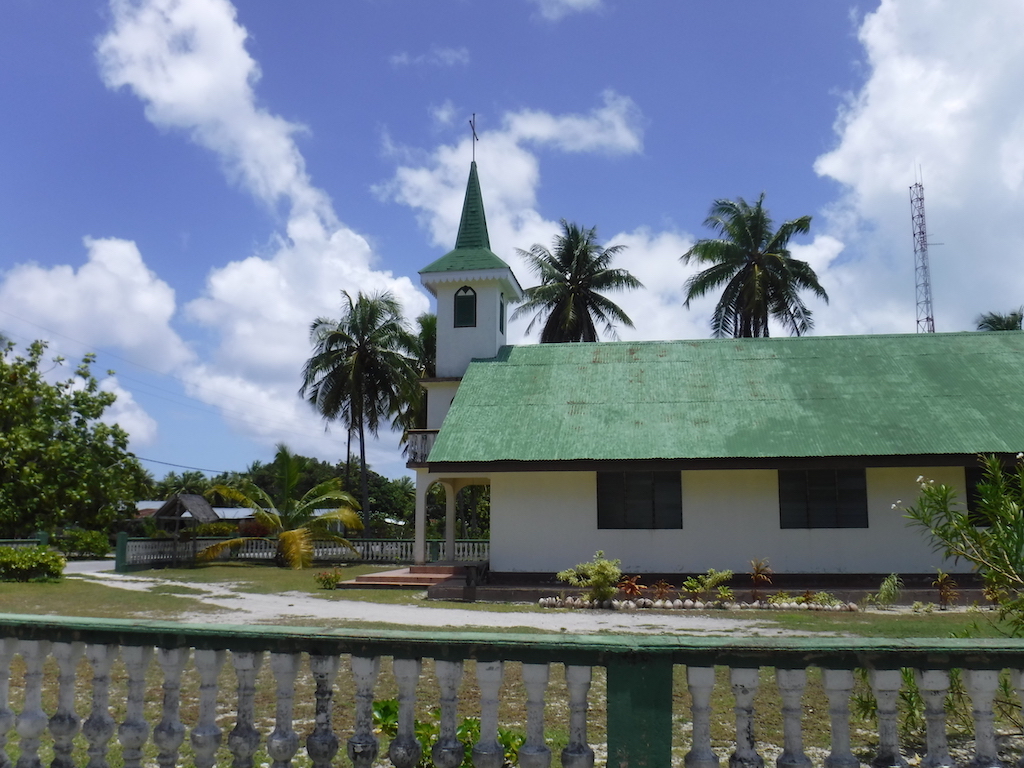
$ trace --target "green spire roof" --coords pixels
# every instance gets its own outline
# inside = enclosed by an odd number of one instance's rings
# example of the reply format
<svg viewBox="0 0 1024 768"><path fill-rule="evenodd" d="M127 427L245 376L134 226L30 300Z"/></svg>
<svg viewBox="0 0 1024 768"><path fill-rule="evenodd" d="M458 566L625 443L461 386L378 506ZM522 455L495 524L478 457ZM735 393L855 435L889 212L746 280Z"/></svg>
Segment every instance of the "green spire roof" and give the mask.
<svg viewBox="0 0 1024 768"><path fill-rule="evenodd" d="M487 269L508 269L508 265L491 251L476 163L472 161L455 249L421 270L419 274L441 272L464 271L473 271Z"/></svg>

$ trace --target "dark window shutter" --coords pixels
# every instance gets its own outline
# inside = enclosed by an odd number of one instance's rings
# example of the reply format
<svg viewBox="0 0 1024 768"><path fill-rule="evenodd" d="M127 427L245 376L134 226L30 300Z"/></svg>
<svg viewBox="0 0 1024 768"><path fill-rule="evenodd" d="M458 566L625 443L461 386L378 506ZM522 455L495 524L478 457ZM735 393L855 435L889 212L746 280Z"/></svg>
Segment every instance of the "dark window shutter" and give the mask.
<svg viewBox="0 0 1024 768"><path fill-rule="evenodd" d="M627 527L624 512L624 474L620 472L597 472L597 495L598 529L618 529Z"/></svg>
<svg viewBox="0 0 1024 768"><path fill-rule="evenodd" d="M454 327L476 327L477 296L475 291L467 286L464 286L457 291L454 298Z"/></svg>
<svg viewBox="0 0 1024 768"><path fill-rule="evenodd" d="M654 527L658 529L679 529L683 527L682 514L681 472L653 472L654 496Z"/></svg>
<svg viewBox="0 0 1024 768"><path fill-rule="evenodd" d="M804 528L808 527L807 513L806 478L804 471L779 470L778 474L779 486L780 527L784 529Z"/></svg>

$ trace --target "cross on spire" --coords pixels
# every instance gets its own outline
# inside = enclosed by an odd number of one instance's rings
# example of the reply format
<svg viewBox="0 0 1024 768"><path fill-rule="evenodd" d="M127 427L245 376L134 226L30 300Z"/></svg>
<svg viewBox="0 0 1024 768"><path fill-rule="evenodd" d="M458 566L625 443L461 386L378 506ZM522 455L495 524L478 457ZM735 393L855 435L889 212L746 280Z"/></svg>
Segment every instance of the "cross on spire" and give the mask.
<svg viewBox="0 0 1024 768"><path fill-rule="evenodd" d="M472 136L472 159L475 163L475 145L479 138L476 132L476 126L475 128L476 118L475 114L474 112L469 122L471 128Z"/></svg>

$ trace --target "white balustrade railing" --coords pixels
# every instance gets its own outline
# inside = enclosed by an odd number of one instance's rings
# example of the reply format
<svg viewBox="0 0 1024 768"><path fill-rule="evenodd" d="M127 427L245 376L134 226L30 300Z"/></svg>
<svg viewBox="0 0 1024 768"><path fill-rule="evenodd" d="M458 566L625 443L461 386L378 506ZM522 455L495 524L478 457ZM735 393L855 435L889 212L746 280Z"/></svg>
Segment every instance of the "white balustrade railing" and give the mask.
<svg viewBox="0 0 1024 768"><path fill-rule="evenodd" d="M433 766L460 767L466 755L478 768L500 768L506 763L499 728L503 720L525 732L517 763L524 768L547 768L554 760L548 725L568 735L559 757L565 768L593 768L597 755L607 754L608 765L719 768L727 754L729 768L763 768L765 762L758 736L759 706L777 708L782 724L777 768L810 768L802 730L809 666L823 670L816 678L828 701L831 744L825 768L856 768L863 761L879 768L905 766L897 725L905 668L913 669L928 723L921 767L952 766L944 705L952 668L961 668L974 726L972 768L999 768L993 701L1004 669L1024 702L1024 644L1014 640L737 639L670 636L626 637L382 631L362 633L281 627L236 627L0 615L0 767L9 768L14 749L20 768L41 767L44 752L52 766L156 765L167 768L189 762L201 768L223 765L252 768L258 758L276 768L287 768L303 749L314 767L336 766L342 749L356 768L387 764L402 768L419 765L424 747L416 736L416 713L438 707L437 737L428 745ZM726 688L734 704L735 730L731 748L712 743L711 718L716 666L728 666ZM849 701L855 685L854 668L868 669L869 691L877 706L877 730L865 738L863 722L852 732ZM395 733L384 749L373 718L375 700L397 698ZM516 666L526 695L510 716L502 705L510 663ZM683 665L690 703L685 712L673 711L672 670ZM757 695L767 667L772 667L779 700L766 705ZM478 736L469 744L460 740L459 723L468 714L479 718ZM422 702L424 659L431 659L437 694ZM464 696L467 661L474 665L475 703L468 709ZM594 702L591 685L595 668L606 680L606 696ZM689 722L688 739L673 750L673 722ZM10 702L11 669L16 657L22 693ZM607 731L607 744L588 743L596 725ZM551 709L553 677L559 684L559 699ZM592 721L593 710L607 713L604 724Z"/></svg>
<svg viewBox="0 0 1024 768"><path fill-rule="evenodd" d="M222 540L215 538L200 538L184 541L176 541L169 539L141 539L123 537L118 541L117 571L192 564L203 549ZM351 548L334 541L317 541L314 547L314 560L322 562L351 562L414 563L414 541L408 540L351 538ZM218 556L217 560L272 561L276 553L276 542L266 539L248 539ZM456 540L455 551L455 562L483 562L489 559L489 541L478 539ZM447 561L445 541L429 540L427 549L428 561Z"/></svg>

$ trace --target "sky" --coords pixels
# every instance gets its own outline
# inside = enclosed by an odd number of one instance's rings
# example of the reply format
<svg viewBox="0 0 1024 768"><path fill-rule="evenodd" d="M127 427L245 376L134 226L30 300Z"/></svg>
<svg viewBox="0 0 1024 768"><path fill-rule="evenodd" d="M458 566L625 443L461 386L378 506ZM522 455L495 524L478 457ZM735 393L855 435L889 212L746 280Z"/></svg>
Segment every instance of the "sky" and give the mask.
<svg viewBox="0 0 1024 768"><path fill-rule="evenodd" d="M909 186L924 180L935 324L939 332L971 330L982 311L1007 312L1024 304L1024 98L1024 4L1011 0L971 4L956 0L729 0L713 3L672 0L304 0L300 3L233 0L2 0L0 22L0 331L20 345L41 337L70 362L54 373L68 375L84 353L97 353L95 371L119 398L107 416L130 431L131 448L158 479L171 470L237 471L272 458L276 443L332 462L344 458L344 430L325 424L298 395L313 320L340 316L342 293L393 291L410 319L432 307L416 273L454 245L472 150L469 118L476 114L476 155L493 249L528 287L536 282L515 249L550 243L562 219L597 228L601 243L627 246L615 262L644 282L645 290L612 296L636 323L614 329L621 340L707 338L713 298L683 307L685 281L696 270L678 259L698 239L713 235L703 223L714 200L764 197L775 222L812 215L811 232L792 241L792 254L812 264L831 301L808 298L818 335L913 333L917 325ZM392 478L406 472L396 433L384 432L367 447L371 466ZM523 320L510 324L510 341L535 344Z"/></svg>

